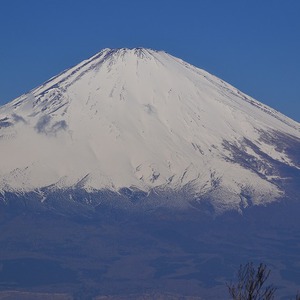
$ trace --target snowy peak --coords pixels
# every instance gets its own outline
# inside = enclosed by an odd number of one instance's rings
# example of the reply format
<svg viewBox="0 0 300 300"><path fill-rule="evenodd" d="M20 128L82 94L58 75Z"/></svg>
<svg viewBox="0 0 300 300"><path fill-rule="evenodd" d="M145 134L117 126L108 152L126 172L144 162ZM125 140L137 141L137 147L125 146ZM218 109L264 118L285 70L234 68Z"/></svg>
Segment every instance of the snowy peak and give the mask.
<svg viewBox="0 0 300 300"><path fill-rule="evenodd" d="M121 82L130 84L129 88L135 92L141 91L143 94L142 88L146 88L158 87L166 93L171 93L176 87L175 85L180 84L181 90L196 89L203 94L205 92L218 90L230 99L228 104L235 105L231 98L239 98L239 102L247 102L287 123L299 131L299 125L292 122L288 122L286 117L281 115L277 112L247 96L233 87L204 71L196 68L164 52L141 48L129 49L125 48L119 49L105 49L92 57L46 82L41 86L8 105L15 109L22 104L22 100L26 100L23 106L32 107L28 104L35 98L32 108L40 107L41 111L47 110L47 102L52 101L51 103L56 110L59 105L64 103L60 97L64 92L77 82L84 79L85 89L88 87L94 88L97 83L96 89L105 88L109 91L109 96L113 96L114 90ZM110 83L113 85L110 90L101 84L105 79L105 84ZM149 85L146 80L150 80ZM114 82L115 78L118 82ZM77 85L81 85L80 81ZM143 87L139 87L142 83Z"/></svg>
<svg viewBox="0 0 300 300"><path fill-rule="evenodd" d="M300 161L289 149L299 147L300 127L298 123L244 94L235 88L214 76L164 52L141 48L123 49L105 49L88 59L52 78L39 87L0 108L0 146L5 154L0 156L0 190L30 191L50 186L58 188L80 187L88 191L106 189L117 192L125 188L132 188L148 192L154 189L175 191L188 190L191 196L198 199L211 198L220 207L241 207L251 198L252 203L265 203L282 196L285 192L278 184L280 177L279 166L283 165L300 170Z"/></svg>

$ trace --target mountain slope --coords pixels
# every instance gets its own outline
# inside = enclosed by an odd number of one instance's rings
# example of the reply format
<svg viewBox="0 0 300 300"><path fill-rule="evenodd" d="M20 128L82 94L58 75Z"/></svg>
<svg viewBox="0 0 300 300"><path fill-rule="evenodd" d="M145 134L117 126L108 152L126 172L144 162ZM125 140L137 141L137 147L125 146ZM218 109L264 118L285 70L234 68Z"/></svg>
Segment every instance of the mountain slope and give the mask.
<svg viewBox="0 0 300 300"><path fill-rule="evenodd" d="M130 49L104 50L87 60L51 79L39 87L0 108L0 143L1 153L0 188L4 199L6 193L28 193L36 190L42 201L46 199L45 190L82 189L90 193L107 190L120 194L126 188L143 191L149 193L154 190L166 193L183 191L199 204L206 199L218 210L239 209L252 204L264 204L286 196L286 180L300 173L300 124L255 100L214 76L166 53L147 49Z"/></svg>

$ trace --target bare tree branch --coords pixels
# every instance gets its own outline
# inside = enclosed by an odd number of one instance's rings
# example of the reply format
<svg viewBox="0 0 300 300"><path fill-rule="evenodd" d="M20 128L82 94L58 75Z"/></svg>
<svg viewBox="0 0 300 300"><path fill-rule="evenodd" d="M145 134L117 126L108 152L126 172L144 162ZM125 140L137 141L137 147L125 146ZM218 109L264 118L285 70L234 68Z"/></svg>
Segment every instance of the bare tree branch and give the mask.
<svg viewBox="0 0 300 300"><path fill-rule="evenodd" d="M271 285L264 287L264 285L269 276L271 271L267 269L266 265L261 263L256 270L252 262L245 265L240 265L237 276L238 280L236 284L227 284L228 289L229 293L233 300L270 300L274 299L274 295L276 288ZM296 300L300 300L300 298L296 298Z"/></svg>

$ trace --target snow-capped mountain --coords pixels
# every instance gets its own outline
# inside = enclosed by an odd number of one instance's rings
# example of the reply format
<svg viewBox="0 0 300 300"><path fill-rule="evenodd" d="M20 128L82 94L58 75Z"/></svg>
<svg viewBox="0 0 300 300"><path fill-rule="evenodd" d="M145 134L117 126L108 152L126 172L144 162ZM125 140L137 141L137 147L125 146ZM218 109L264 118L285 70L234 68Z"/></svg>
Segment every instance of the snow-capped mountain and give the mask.
<svg viewBox="0 0 300 300"><path fill-rule="evenodd" d="M144 195L155 193L185 193L185 199L172 200L188 206L191 200L198 204L207 200L218 210L239 209L251 204L265 204L287 196L286 183L295 180L289 175L300 170L300 124L246 95L229 84L208 73L164 52L140 48L130 49L106 49L62 73L29 92L0 108L0 191L5 201L7 193L24 194L33 192L39 195L41 201L46 201L50 191L79 189L89 193L100 191L110 191L120 195L124 192L142 191Z"/></svg>

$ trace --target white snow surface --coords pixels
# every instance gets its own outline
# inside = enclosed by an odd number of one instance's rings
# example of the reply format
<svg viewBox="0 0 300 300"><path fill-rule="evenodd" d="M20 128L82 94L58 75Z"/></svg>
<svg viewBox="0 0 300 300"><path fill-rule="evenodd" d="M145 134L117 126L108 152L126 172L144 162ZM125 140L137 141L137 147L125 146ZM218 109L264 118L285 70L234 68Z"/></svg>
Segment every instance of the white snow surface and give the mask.
<svg viewBox="0 0 300 300"><path fill-rule="evenodd" d="M253 190L254 202L263 203L277 199L282 193L277 187L256 173L230 160L232 154L223 145L224 140L237 145L245 138L258 146L260 150L275 159L298 168L284 152L279 152L275 146L260 140L260 132L278 131L300 139L300 127L298 123L246 95L227 83L208 73L164 52L141 48L125 49L106 49L55 77L28 93L0 108L0 191L11 191L26 192L53 185L59 188L72 187L79 183L88 191L108 189L118 192L121 187L133 187L146 191L156 188L178 190L188 185L194 195L201 196L210 191L224 195L239 195L244 188ZM231 206L237 205L241 200L240 196L232 196L222 200L220 205ZM245 152L261 159L251 148L246 147Z"/></svg>

